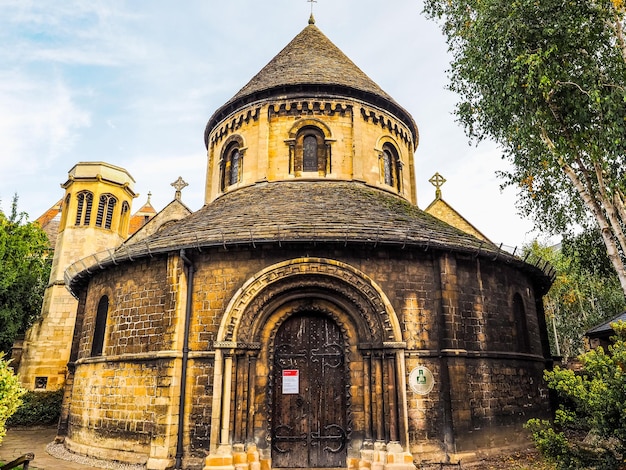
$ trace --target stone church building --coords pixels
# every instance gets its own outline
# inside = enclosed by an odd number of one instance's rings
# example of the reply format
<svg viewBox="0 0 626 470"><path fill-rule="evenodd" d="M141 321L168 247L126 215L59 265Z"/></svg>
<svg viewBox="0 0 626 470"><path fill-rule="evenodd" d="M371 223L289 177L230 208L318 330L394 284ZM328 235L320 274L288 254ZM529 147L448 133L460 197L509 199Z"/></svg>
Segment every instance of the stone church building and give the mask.
<svg viewBox="0 0 626 470"><path fill-rule="evenodd" d="M418 129L411 115L358 68L311 21L306 27L236 94L210 117L204 135L207 152L205 207L137 238L132 237L107 256L75 264L63 281L78 300L59 433L70 452L159 468L246 470L288 468L413 469L417 463L468 460L484 450L518 443L526 419L548 414L548 394L541 374L551 363L541 298L551 283L545 272L503 251L489 241L460 230L418 208L413 155L418 145ZM63 209L66 222L85 215L73 192ZM113 223L124 216L121 203L111 209Z"/></svg>

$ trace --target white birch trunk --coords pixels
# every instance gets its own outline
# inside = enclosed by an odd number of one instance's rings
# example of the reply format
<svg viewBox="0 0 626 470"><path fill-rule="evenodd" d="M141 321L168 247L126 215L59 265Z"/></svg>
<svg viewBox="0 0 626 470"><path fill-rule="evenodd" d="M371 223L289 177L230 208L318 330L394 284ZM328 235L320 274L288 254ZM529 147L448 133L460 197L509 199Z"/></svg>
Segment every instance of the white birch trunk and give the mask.
<svg viewBox="0 0 626 470"><path fill-rule="evenodd" d="M601 194L599 193L600 201L597 201L589 192L572 167L564 162L561 162L562 169L570 180L583 200L585 205L589 208L598 224L604 242L607 249L607 254L617 273L623 291L626 296L626 269L622 260L619 254L618 248L609 221L599 205L606 206Z"/></svg>

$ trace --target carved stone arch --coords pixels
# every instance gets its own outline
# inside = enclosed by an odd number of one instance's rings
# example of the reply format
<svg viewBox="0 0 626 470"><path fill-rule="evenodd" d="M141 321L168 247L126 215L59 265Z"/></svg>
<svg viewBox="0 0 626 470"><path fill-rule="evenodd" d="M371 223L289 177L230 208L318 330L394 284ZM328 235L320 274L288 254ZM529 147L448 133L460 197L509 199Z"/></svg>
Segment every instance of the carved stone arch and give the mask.
<svg viewBox="0 0 626 470"><path fill-rule="evenodd" d="M230 301L221 323L217 338L218 341L244 343L257 341L260 328L278 305L300 295L309 295L315 298L328 300L341 307L352 316L360 341L375 342L378 347L387 342L402 342L402 337L399 321L388 299L380 287L369 277L350 265L333 260L318 258L301 258L279 263L269 267L255 275L244 284Z"/></svg>
<svg viewBox="0 0 626 470"><path fill-rule="evenodd" d="M313 118L307 118L296 121L289 131L289 139L295 139L300 130L306 127L313 127L319 129L324 135L324 139L327 141L332 138L332 132L329 126L321 120Z"/></svg>
<svg viewBox="0 0 626 470"><path fill-rule="evenodd" d="M230 136L223 142L221 149L222 147L222 151L230 146L233 142L237 144L242 149L246 148L245 141L243 136L239 134L234 134Z"/></svg>
<svg viewBox="0 0 626 470"><path fill-rule="evenodd" d="M376 141L375 149L378 151L382 151L383 146L386 144L390 144L394 146L398 151L400 153L401 144L392 136L387 134L378 138L377 143Z"/></svg>

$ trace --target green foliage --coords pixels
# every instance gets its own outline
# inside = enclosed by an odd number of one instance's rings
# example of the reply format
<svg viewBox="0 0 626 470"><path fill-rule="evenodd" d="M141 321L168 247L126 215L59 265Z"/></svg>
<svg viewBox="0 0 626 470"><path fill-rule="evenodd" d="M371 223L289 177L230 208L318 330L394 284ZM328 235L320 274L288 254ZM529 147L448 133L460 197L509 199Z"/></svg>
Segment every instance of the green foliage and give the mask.
<svg viewBox="0 0 626 470"><path fill-rule="evenodd" d="M566 359L576 356L584 351L583 336L585 331L613 317L626 309L626 302L619 281L611 264L608 259L599 234L595 231L586 231L576 236L564 238L560 249L540 245L537 241L525 248L539 258L549 261L556 271L555 280L550 290L544 297L544 304L549 333L552 337L553 353L562 355ZM555 348L554 328L557 334L559 350Z"/></svg>
<svg viewBox="0 0 626 470"><path fill-rule="evenodd" d="M7 422L7 426L28 426L56 424L59 420L63 396L63 389L55 391L28 391L22 398L22 404Z"/></svg>
<svg viewBox="0 0 626 470"><path fill-rule="evenodd" d="M9 362L4 360L4 354L0 352L0 444L6 432L5 424L8 419L14 414L22 402L21 397L25 392L21 387L18 379L9 365Z"/></svg>
<svg viewBox="0 0 626 470"><path fill-rule="evenodd" d="M16 336L24 333L40 314L44 290L49 278L51 260L49 256L49 242L46 235L37 223L28 223L26 213L17 213L17 196L12 203L12 209L9 218L0 209L0 351L9 352Z"/></svg>
<svg viewBox="0 0 626 470"><path fill-rule="evenodd" d="M624 205L626 190L626 48L624 44L625 13L623 0L425 0L425 13L440 21L453 58L449 72L451 89L461 96L455 112L470 137L478 141L488 138L500 143L504 158L512 163L511 170L500 174L505 184L519 188L518 208L525 214L533 217L538 228L545 232L565 233L575 225L602 228L606 247L626 293L626 272L624 264L626 212Z"/></svg>
<svg viewBox="0 0 626 470"><path fill-rule="evenodd" d="M614 344L608 347L608 355L601 347L580 356L584 369L579 373L557 367L553 371L544 373L548 386L558 394L561 404L553 422L534 419L529 421L527 425L538 448L545 458L555 463L558 469L587 469L608 470L624 468L626 453L626 385L626 322L619 322L611 325L615 331Z"/></svg>

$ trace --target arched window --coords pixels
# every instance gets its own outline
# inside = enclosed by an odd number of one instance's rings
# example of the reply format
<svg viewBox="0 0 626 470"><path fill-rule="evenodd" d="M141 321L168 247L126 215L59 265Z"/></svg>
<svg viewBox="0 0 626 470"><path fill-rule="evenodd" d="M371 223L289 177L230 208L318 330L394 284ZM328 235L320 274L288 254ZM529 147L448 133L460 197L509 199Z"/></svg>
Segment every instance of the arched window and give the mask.
<svg viewBox="0 0 626 470"><path fill-rule="evenodd" d="M238 142L234 142L227 147L222 159L221 168L221 172L222 190L225 190L229 186L234 185L240 182L242 177L243 161L243 156Z"/></svg>
<svg viewBox="0 0 626 470"><path fill-rule="evenodd" d="M103 194L100 196L97 215L96 226L103 227L104 223L104 228L109 229L111 228L113 213L117 200L113 195L109 194Z"/></svg>
<svg viewBox="0 0 626 470"><path fill-rule="evenodd" d="M93 339L91 352L91 356L98 356L102 355L105 335L109 303L108 297L106 296L102 296L98 304L95 321Z"/></svg>
<svg viewBox="0 0 626 470"><path fill-rule="evenodd" d="M398 153L394 146L388 143L383 146L383 150L381 156L381 178L383 183L394 188L399 191L401 190L401 183L402 179L401 172L401 164Z"/></svg>
<svg viewBox="0 0 626 470"><path fill-rule="evenodd" d="M516 293L513 297L513 310L515 325L516 335L518 350L521 352L530 352L530 341L524 304L523 300L520 294Z"/></svg>
<svg viewBox="0 0 626 470"><path fill-rule="evenodd" d="M130 206L128 202L124 201L122 204L121 214L120 221L120 231L129 229L128 228L128 226L130 214Z"/></svg>
<svg viewBox="0 0 626 470"><path fill-rule="evenodd" d="M89 225L90 221L92 206L93 198L93 194L88 191L82 191L77 194L77 211L75 224L76 226L83 225Z"/></svg>
<svg viewBox="0 0 626 470"><path fill-rule="evenodd" d="M71 199L71 195L67 194L61 206L61 220L60 224L61 230L63 230L67 221Z"/></svg>
<svg viewBox="0 0 626 470"><path fill-rule="evenodd" d="M293 163L293 167L296 173L303 172L316 172L320 175L326 174L329 170L329 159L327 146L322 132L318 129L314 127L304 127L297 135L295 141L295 153Z"/></svg>

